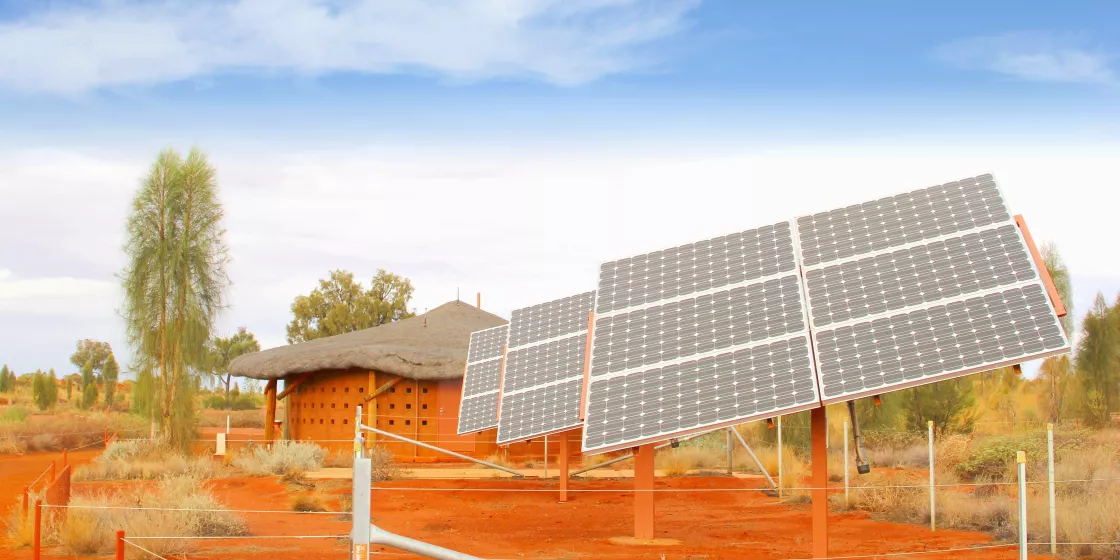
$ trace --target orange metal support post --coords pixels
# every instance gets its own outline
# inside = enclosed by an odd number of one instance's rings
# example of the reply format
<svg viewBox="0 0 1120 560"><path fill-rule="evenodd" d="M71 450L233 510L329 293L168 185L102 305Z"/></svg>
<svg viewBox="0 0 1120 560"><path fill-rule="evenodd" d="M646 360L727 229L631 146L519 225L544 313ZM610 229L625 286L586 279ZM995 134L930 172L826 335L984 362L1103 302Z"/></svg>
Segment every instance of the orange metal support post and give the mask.
<svg viewBox="0 0 1120 560"><path fill-rule="evenodd" d="M813 546L813 558L828 558L828 513L827 490L828 479L827 442L827 417L825 407L811 409L811 464L812 468L811 487Z"/></svg>
<svg viewBox="0 0 1120 560"><path fill-rule="evenodd" d="M40 560L41 556L41 532L42 518L41 520L42 504L40 499L35 502L34 522L33 531L33 560Z"/></svg>
<svg viewBox="0 0 1120 560"><path fill-rule="evenodd" d="M29 495L30 487L26 485L23 492L22 505L22 509L25 520L29 512Z"/></svg>
<svg viewBox="0 0 1120 560"><path fill-rule="evenodd" d="M275 429L274 425L276 414L277 379L271 379L266 386L265 393L266 408L265 431L264 438L266 442L272 442L275 436Z"/></svg>
<svg viewBox="0 0 1120 560"><path fill-rule="evenodd" d="M569 440L569 435L566 431L559 434L559 474L560 502L566 502L568 498L569 466L569 450L568 446ZM546 455L545 461L549 460Z"/></svg>
<svg viewBox="0 0 1120 560"><path fill-rule="evenodd" d="M654 492L654 460L655 448L653 444L647 444L638 447L635 453L634 465L635 471L634 479L635 489L634 503L635 507L635 538L641 540L654 540Z"/></svg>
<svg viewBox="0 0 1120 560"><path fill-rule="evenodd" d="M116 533L116 537L115 560L124 560L125 556L125 544L124 540L125 536L125 532L122 530L118 530Z"/></svg>
<svg viewBox="0 0 1120 560"><path fill-rule="evenodd" d="M64 449L62 453L62 457L61 459L62 463L62 467L64 468L66 467L68 463L68 459L67 452L69 450Z"/></svg>

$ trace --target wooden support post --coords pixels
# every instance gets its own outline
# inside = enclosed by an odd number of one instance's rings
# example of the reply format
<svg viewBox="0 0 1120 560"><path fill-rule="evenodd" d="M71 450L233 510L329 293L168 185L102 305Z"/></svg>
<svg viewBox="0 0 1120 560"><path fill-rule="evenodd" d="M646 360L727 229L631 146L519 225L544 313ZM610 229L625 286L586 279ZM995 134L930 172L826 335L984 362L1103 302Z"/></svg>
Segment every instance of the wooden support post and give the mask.
<svg viewBox="0 0 1120 560"><path fill-rule="evenodd" d="M307 372L291 381L287 378L285 378L285 389L276 398L277 401L282 400L294 391L311 376L317 372Z"/></svg>
<svg viewBox="0 0 1120 560"><path fill-rule="evenodd" d="M267 384L265 390L266 417L265 420L265 432L264 439L266 443L271 443L275 436L275 429L274 424L276 416L277 379L271 379Z"/></svg>
<svg viewBox="0 0 1120 560"><path fill-rule="evenodd" d="M634 499L635 511L635 538L639 540L653 540L655 535L654 522L654 496L653 492L655 472L654 462L655 448L654 444L647 444L638 447L635 453L635 473L634 477L635 493Z"/></svg>
<svg viewBox="0 0 1120 560"><path fill-rule="evenodd" d="M569 435L566 431L559 434L559 455L558 459L559 465L559 476L560 502L566 502L568 498L569 466ZM545 460L547 465L548 457L546 452Z"/></svg>
<svg viewBox="0 0 1120 560"><path fill-rule="evenodd" d="M827 434L827 418L824 407L811 409L811 466L812 470L811 483L813 546L813 558L828 558L828 513L827 490L828 479L826 438Z"/></svg>
<svg viewBox="0 0 1120 560"><path fill-rule="evenodd" d="M125 556L125 544L124 540L125 536L125 532L122 530L118 530L116 533L116 537L115 560L124 560Z"/></svg>
<svg viewBox="0 0 1120 560"><path fill-rule="evenodd" d="M41 544L42 506L41 500L37 500L35 503L33 534L33 560L41 560Z"/></svg>

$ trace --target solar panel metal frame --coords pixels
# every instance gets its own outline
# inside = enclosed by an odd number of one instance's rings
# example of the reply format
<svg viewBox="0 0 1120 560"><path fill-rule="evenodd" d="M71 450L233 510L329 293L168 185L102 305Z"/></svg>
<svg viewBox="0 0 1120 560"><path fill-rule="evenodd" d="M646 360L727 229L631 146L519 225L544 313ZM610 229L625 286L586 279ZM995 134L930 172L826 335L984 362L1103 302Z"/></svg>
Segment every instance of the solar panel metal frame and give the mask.
<svg viewBox="0 0 1120 560"><path fill-rule="evenodd" d="M464 366L464 374L458 414L457 435L463 435L473 434L497 427L498 421L498 407L500 394L502 369L504 365L504 349L508 338L509 323L471 333L471 342L468 347L467 360ZM468 395L468 389L470 382L469 373L472 365L492 365L493 362L498 362L499 372L497 386L492 389L488 389ZM471 348L475 343L475 335L505 328L505 336L500 335L502 342L500 346L503 351L497 355L471 360ZM469 409L468 404L480 405L485 407L490 400L495 401L489 417L493 421L484 425L473 425L464 429L464 416Z"/></svg>
<svg viewBox="0 0 1120 560"><path fill-rule="evenodd" d="M502 405L499 410L497 444L501 445L566 432L582 426L583 422L580 418L580 405L583 387L586 348L589 323L589 315L595 306L596 291L592 290L516 310L511 314L509 342L506 358L506 372L503 376L504 381L500 391L500 401ZM528 350L577 338L585 345L579 349L578 358L579 366L577 370L567 377L542 383L533 384L515 389L509 392L509 365L517 354ZM518 432L516 436L509 434L510 423L515 421L511 415L510 406L512 399L574 383L574 406L572 413L575 419L571 422L532 432ZM582 328L551 337L530 341L514 347L514 323L520 324L521 318L517 312L560 302L587 295L590 299L590 306L582 314Z"/></svg>
<svg viewBox="0 0 1120 560"><path fill-rule="evenodd" d="M593 393L596 382L601 383L610 380L598 379L589 372L593 371L595 358L594 343L596 330L600 327L601 314L598 308L598 298L602 291L596 289L595 316L588 339L592 344L587 366L586 394L584 428L581 448L584 453L593 454L606 453L657 442L705 433L740 424L821 407L816 362L808 314L808 301L804 282L801 276L800 245L795 220L783 220L760 226L662 249L661 251L759 229L784 223L789 225L791 237L794 266L792 270L755 278L735 284L735 287L747 287L790 276L796 276L803 330L793 335L788 333L775 339L765 339L723 349L712 356L789 340L804 336L806 340L806 349L813 396L812 401L780 409L659 434L628 441L590 447L586 444L589 434L588 423L590 419ZM721 293L732 289L731 284L716 288L665 299L648 307L663 305L675 299L681 301L707 294ZM660 252L656 250L615 259L606 263ZM681 365L699 357L691 356L677 362ZM615 308L608 312L612 314L620 309ZM631 373L615 377L624 377L638 372Z"/></svg>
<svg viewBox="0 0 1120 560"><path fill-rule="evenodd" d="M1034 259L1002 189L991 175L980 175L942 184L902 192L857 204L865 204L963 181L978 180L990 178L998 195L1008 218L985 225L888 247L807 266L800 251L801 236L798 221L803 218L819 215L820 212L797 217L793 221L798 248L798 256L813 340L814 363L817 371L819 395L823 404L827 405L934 383L1070 352L1070 338L1062 328L1053 304L1048 295L1038 263ZM1046 317L1052 320L1064 342L1060 347L997 361L989 361L965 368L868 389L853 391L827 396L821 357L821 333L921 311L934 309L1032 286L1038 288L1046 305ZM915 305L906 305L896 309L845 320L818 327L809 288L809 272L878 256L923 247L989 231L996 231L1009 226L1014 230L1014 236L1030 267L1034 277L1001 285Z"/></svg>

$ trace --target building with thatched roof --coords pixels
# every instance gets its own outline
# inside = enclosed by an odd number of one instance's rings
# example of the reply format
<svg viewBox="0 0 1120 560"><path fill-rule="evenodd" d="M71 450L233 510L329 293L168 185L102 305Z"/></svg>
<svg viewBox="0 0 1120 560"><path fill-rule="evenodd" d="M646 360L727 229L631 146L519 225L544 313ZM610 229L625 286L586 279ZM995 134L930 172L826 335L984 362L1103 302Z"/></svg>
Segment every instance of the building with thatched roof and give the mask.
<svg viewBox="0 0 1120 560"><path fill-rule="evenodd" d="M294 440L314 440L331 449L348 449L353 438L356 407L362 405L365 425L471 456L484 457L496 452L495 430L461 437L457 433L458 414L469 341L472 332L504 324L508 321L468 304L457 301L446 303L422 315L368 329L257 352L236 358L229 367L233 375L268 381L265 404L272 415L266 421L266 441L274 438L273 423L277 399L285 402L282 436ZM423 461L447 458L441 453L371 435L371 440L388 447L399 460ZM277 381L284 380L284 390L277 396Z"/></svg>

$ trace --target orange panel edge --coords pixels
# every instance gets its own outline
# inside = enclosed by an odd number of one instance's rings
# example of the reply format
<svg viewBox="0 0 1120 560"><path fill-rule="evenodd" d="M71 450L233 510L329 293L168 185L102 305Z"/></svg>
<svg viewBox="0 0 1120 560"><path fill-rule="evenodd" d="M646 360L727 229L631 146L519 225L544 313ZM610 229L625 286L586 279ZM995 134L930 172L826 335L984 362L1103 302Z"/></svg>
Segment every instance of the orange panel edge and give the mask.
<svg viewBox="0 0 1120 560"><path fill-rule="evenodd" d="M506 362L508 351L508 345L503 345L502 350L502 357L500 366L499 387L495 417L496 421L500 420L500 415L502 400L502 389L504 385L504 378Z"/></svg>
<svg viewBox="0 0 1120 560"><path fill-rule="evenodd" d="M579 417L579 421L585 421L589 384L589 369L591 354L593 330L595 315L594 311L588 313L588 324L587 335L585 345L585 356L583 370L583 377L580 400Z"/></svg>
<svg viewBox="0 0 1120 560"><path fill-rule="evenodd" d="M1025 220L1022 215L1017 215L1013 218L1021 231L1025 242L1029 250L1039 272L1049 297L1058 317L1063 317L1067 315L1067 310L1054 284L1051 276L1044 263L1040 253L1034 242L1031 234Z"/></svg>

